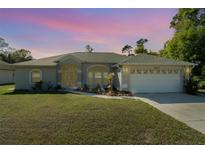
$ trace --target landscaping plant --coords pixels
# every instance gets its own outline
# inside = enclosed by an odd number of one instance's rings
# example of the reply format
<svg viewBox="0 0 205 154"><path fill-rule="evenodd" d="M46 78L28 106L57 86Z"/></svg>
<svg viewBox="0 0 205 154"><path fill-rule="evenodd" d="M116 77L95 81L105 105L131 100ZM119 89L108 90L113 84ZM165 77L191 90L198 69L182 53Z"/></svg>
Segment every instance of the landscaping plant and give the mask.
<svg viewBox="0 0 205 154"><path fill-rule="evenodd" d="M198 90L198 87L199 79L195 77L191 77L185 81L185 87L186 93L191 94L196 94Z"/></svg>

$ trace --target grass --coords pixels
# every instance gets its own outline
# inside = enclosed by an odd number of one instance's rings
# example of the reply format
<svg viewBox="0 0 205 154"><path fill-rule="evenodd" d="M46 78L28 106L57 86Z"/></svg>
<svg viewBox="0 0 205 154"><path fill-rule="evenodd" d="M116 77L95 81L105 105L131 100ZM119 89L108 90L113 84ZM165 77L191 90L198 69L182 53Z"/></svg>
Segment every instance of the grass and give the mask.
<svg viewBox="0 0 205 154"><path fill-rule="evenodd" d="M108 100L86 96L71 94L18 94L8 95L10 86L0 86L0 144L205 144L205 136L197 131L178 121L143 102L129 99L117 100Z"/></svg>
<svg viewBox="0 0 205 154"><path fill-rule="evenodd" d="M7 93L11 93L13 91L14 87L14 85L10 84L8 85L0 85L0 95L3 94Z"/></svg>

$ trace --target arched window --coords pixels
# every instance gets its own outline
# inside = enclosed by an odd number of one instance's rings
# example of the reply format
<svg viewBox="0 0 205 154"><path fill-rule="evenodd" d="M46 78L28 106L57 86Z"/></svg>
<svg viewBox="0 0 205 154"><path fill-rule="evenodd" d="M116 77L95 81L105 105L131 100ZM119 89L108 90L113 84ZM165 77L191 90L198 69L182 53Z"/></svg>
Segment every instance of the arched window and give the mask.
<svg viewBox="0 0 205 154"><path fill-rule="evenodd" d="M102 85L106 85L108 84L108 80L107 78L109 70L106 66L102 65L94 65L96 66L91 66L88 68L87 75L87 84L91 86L94 86L98 84Z"/></svg>
<svg viewBox="0 0 205 154"><path fill-rule="evenodd" d="M36 83L41 81L42 79L42 74L41 70L32 70L30 73L30 79L31 83Z"/></svg>

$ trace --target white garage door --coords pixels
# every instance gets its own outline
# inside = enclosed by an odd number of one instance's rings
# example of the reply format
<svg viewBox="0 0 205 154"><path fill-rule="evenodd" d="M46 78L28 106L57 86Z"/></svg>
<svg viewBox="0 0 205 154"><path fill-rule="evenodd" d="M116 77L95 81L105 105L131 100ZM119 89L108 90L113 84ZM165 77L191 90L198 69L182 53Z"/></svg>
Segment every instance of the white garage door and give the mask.
<svg viewBox="0 0 205 154"><path fill-rule="evenodd" d="M176 73L178 74L131 74L130 77L130 83L129 88L132 93L152 93L171 92L182 92L183 90L183 81L180 72Z"/></svg>

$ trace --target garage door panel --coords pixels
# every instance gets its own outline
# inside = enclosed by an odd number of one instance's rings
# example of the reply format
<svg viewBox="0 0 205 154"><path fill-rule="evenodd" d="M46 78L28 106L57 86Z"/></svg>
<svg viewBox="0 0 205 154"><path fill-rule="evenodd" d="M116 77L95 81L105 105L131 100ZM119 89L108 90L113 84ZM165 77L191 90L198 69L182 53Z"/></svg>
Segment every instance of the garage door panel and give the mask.
<svg viewBox="0 0 205 154"><path fill-rule="evenodd" d="M181 92L183 91L183 87L182 82L183 84L182 78L180 74L133 74L131 75L130 76L130 91L134 93L142 93L167 92Z"/></svg>

